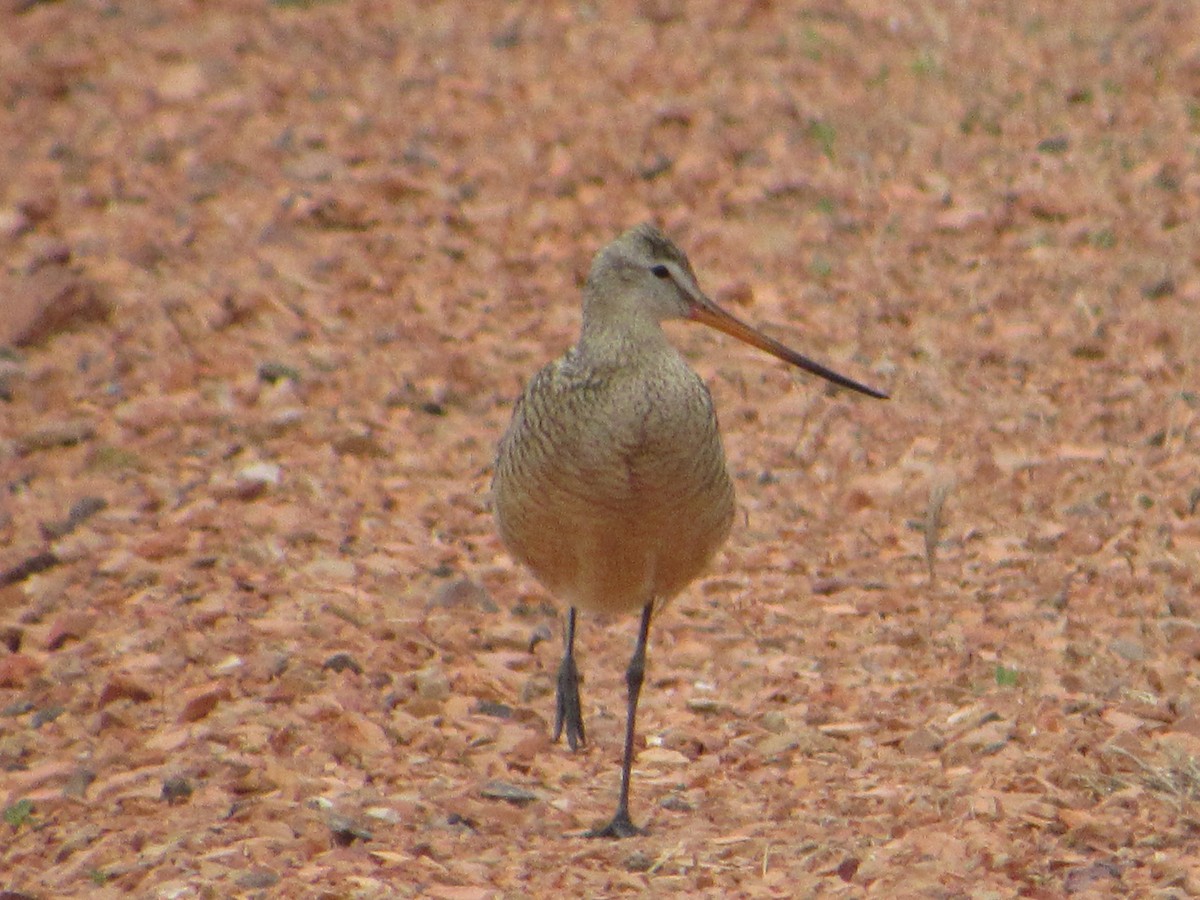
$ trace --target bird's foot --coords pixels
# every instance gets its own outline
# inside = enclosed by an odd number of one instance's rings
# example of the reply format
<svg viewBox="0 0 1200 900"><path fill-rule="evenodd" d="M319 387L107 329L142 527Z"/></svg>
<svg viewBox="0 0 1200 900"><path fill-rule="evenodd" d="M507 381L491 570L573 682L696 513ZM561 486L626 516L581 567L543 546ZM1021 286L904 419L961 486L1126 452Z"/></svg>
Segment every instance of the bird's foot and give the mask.
<svg viewBox="0 0 1200 900"><path fill-rule="evenodd" d="M600 828L596 828L585 832L584 837L593 838L602 838L621 839L646 834L646 829L640 828L633 824L626 810L619 810L613 819L606 825Z"/></svg>
<svg viewBox="0 0 1200 900"><path fill-rule="evenodd" d="M559 669L557 680L555 721L552 740L557 741L565 728L568 745L573 752L586 742L579 691L579 677L573 658L565 656Z"/></svg>

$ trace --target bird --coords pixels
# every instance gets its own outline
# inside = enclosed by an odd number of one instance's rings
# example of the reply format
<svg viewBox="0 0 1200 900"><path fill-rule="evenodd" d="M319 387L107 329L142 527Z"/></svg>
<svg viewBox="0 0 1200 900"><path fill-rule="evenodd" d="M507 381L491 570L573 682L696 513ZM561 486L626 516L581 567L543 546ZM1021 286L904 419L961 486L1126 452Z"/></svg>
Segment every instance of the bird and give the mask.
<svg viewBox="0 0 1200 900"><path fill-rule="evenodd" d="M557 673L553 742L564 733L572 752L586 742L574 649L578 610L602 614L641 613L636 643L625 674L627 709L617 810L608 824L584 832L587 837L626 838L645 832L631 820L629 805L636 716L646 665L651 618L703 571L731 531L736 506L713 401L707 386L670 343L661 325L666 320L687 320L710 326L836 385L882 400L889 396L810 360L726 312L702 291L688 258L655 224L645 222L626 231L595 254L583 288L582 323L577 343L534 375L515 404L510 422L499 443L492 478L493 509L500 540L514 559L525 565L550 594L567 605L563 655Z"/></svg>

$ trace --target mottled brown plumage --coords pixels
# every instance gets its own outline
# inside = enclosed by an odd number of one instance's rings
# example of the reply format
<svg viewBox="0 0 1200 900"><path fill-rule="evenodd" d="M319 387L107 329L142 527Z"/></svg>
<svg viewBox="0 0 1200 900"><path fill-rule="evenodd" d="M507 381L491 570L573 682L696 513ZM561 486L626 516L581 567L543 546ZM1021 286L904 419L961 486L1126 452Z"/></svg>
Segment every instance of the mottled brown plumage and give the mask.
<svg viewBox="0 0 1200 900"><path fill-rule="evenodd" d="M651 597L665 602L693 580L728 534L733 515L733 497L709 391L651 320L638 332L624 335L618 327L599 334L593 321L579 346L538 372L521 399L500 450L493 490L501 536L513 555L527 565L551 593L571 606L593 612L620 613L641 609Z"/></svg>
<svg viewBox="0 0 1200 900"><path fill-rule="evenodd" d="M628 818L628 798L636 707L644 670L645 647L652 611L694 581L727 537L734 517L734 498L711 397L707 388L668 341L660 325L665 319L692 319L717 328L836 383L877 397L884 395L819 366L728 315L704 296L684 254L651 224L629 230L597 254L584 287L583 326L578 344L534 375L519 401L499 448L493 486L496 519L502 540L514 557L526 565L551 594L569 605L565 654L559 671L554 738L565 729L572 750L584 740L573 645L577 609L607 613L643 610L638 642L627 675L629 698L621 793L614 820L589 835L621 837L639 832Z"/></svg>

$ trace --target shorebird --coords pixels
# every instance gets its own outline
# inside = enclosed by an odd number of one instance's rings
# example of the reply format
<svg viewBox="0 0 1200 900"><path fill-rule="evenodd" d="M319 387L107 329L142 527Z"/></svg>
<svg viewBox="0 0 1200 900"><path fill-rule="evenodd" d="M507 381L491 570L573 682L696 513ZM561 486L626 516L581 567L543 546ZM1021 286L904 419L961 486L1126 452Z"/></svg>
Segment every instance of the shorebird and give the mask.
<svg viewBox="0 0 1200 900"><path fill-rule="evenodd" d="M655 225L642 224L624 233L595 256L583 290L582 330L577 344L534 375L516 404L510 424L499 445L492 486L495 516L502 541L552 595L568 604L563 655L557 675L554 741L564 732L572 751L585 742L574 650L577 610L611 614L641 611L640 628L626 673L627 713L618 805L610 823L585 833L590 837L628 837L642 832L630 819L629 802L636 715L644 674L652 614L696 578L728 536L736 507L711 395L704 383L668 341L660 323L679 318L708 325L833 383L876 398L888 396L814 362L730 315L703 294L687 257Z"/></svg>

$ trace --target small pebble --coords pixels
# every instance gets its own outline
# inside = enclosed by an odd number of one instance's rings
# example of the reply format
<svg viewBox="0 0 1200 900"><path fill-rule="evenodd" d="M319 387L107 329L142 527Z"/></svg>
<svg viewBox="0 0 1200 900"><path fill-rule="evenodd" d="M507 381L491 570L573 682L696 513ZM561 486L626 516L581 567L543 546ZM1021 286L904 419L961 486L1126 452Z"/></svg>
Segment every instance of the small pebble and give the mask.
<svg viewBox="0 0 1200 900"><path fill-rule="evenodd" d="M65 712L65 708L60 705L53 705L37 711L33 716L31 720L31 724L34 729L40 728L43 724L52 723Z"/></svg>
<svg viewBox="0 0 1200 900"><path fill-rule="evenodd" d="M96 773L89 769L80 767L74 770L64 784L62 791L64 797L83 798L86 794L87 788L95 781Z"/></svg>
<svg viewBox="0 0 1200 900"><path fill-rule="evenodd" d="M351 583L356 579L357 569L353 561L329 557L323 557L314 560L303 567L305 574L316 580L328 583Z"/></svg>
<svg viewBox="0 0 1200 900"><path fill-rule="evenodd" d="M373 840L373 834L347 817L336 813L331 813L327 820L327 824L331 831L335 842L338 846L345 847L350 845L355 840L369 841Z"/></svg>
<svg viewBox="0 0 1200 900"><path fill-rule="evenodd" d="M378 806L366 809L364 814L370 818L390 824L397 824L402 821L402 817L400 813L394 809L387 807Z"/></svg>
<svg viewBox="0 0 1200 900"><path fill-rule="evenodd" d="M188 800L193 793L194 789L190 781L182 776L173 776L164 780L160 797L169 804L174 805Z"/></svg>
<svg viewBox="0 0 1200 900"><path fill-rule="evenodd" d="M764 714L762 718L762 726L767 730L775 734L780 734L785 733L788 729L788 723L785 715L780 710L771 710Z"/></svg>
<svg viewBox="0 0 1200 900"><path fill-rule="evenodd" d="M27 232L33 225L21 209L11 207L0 208L0 237L12 240Z"/></svg>
<svg viewBox="0 0 1200 900"><path fill-rule="evenodd" d="M67 420L46 424L17 438L15 443L18 453L24 455L51 449L76 445L92 438L95 433L95 428L90 422L83 420Z"/></svg>
<svg viewBox="0 0 1200 900"><path fill-rule="evenodd" d="M349 670L360 676L363 672L363 668L349 653L339 653L332 656L323 663L323 668L338 672Z"/></svg>
<svg viewBox="0 0 1200 900"><path fill-rule="evenodd" d="M653 856L641 850L636 850L624 859L623 864L626 870L632 872L646 872L651 869L654 864L655 860Z"/></svg>
<svg viewBox="0 0 1200 900"><path fill-rule="evenodd" d="M237 887L248 890L261 890L275 886L280 880L278 875L268 869L255 869L237 877L235 881Z"/></svg>
<svg viewBox="0 0 1200 900"><path fill-rule="evenodd" d="M472 708L472 712L482 715L503 719L511 719L514 714L514 708L505 704L488 700L481 700Z"/></svg>
<svg viewBox="0 0 1200 900"><path fill-rule="evenodd" d="M1128 661L1133 662L1144 662L1147 657L1147 652L1143 645L1133 640L1122 638L1116 638L1109 645L1109 649L1119 656Z"/></svg>
<svg viewBox="0 0 1200 900"><path fill-rule="evenodd" d="M490 799L496 799L519 805L537 800L537 795L516 785L504 781L494 780L487 783L481 790L481 796Z"/></svg>
<svg viewBox="0 0 1200 900"><path fill-rule="evenodd" d="M446 675L440 666L429 666L420 670L416 674L416 686L419 696L427 700L442 700L450 696L450 686Z"/></svg>
<svg viewBox="0 0 1200 900"><path fill-rule="evenodd" d="M678 812L693 812L696 807L683 796L679 794L670 794L659 803L661 807L668 810Z"/></svg>
<svg viewBox="0 0 1200 900"><path fill-rule="evenodd" d="M277 464L266 462L259 462L245 467L238 471L237 478L240 482L259 483L270 485L278 485L281 480L281 467Z"/></svg>
<svg viewBox="0 0 1200 900"><path fill-rule="evenodd" d="M272 384L285 379L295 382L300 381L300 372L295 368L279 362L267 361L259 364L257 374L259 379Z"/></svg>
<svg viewBox="0 0 1200 900"><path fill-rule="evenodd" d="M448 608L463 607L477 609L486 612L497 612L498 608L482 585L468 578L460 578L445 583L437 589L428 604L428 608Z"/></svg>

